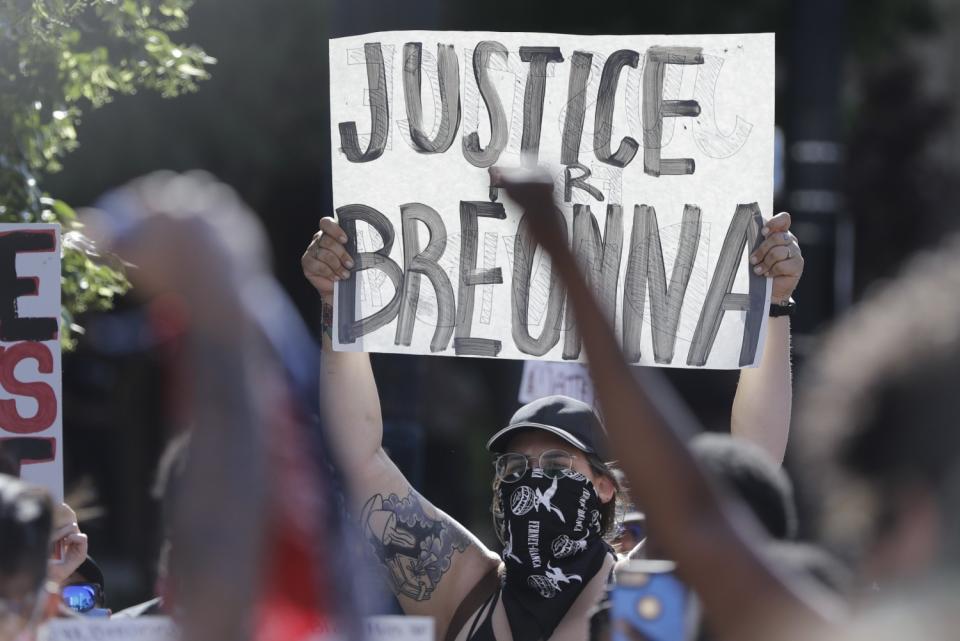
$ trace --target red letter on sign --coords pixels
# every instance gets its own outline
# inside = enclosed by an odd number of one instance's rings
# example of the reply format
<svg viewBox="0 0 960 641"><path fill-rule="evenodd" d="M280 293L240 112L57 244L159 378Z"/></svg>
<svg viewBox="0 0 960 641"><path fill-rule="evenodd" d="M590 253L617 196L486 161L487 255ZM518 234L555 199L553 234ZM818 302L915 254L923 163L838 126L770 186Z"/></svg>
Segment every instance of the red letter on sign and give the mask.
<svg viewBox="0 0 960 641"><path fill-rule="evenodd" d="M53 361L51 352L44 344L33 342L22 342L5 349L0 347L0 386L13 396L33 397L38 402L38 410L32 418L21 417L17 410L15 398L0 400L0 428L18 434L29 434L42 431L52 425L57 415L57 400L53 389L46 383L37 381L28 383L19 381L14 376L15 367L20 361L31 358L37 361L39 373L50 374L53 370Z"/></svg>

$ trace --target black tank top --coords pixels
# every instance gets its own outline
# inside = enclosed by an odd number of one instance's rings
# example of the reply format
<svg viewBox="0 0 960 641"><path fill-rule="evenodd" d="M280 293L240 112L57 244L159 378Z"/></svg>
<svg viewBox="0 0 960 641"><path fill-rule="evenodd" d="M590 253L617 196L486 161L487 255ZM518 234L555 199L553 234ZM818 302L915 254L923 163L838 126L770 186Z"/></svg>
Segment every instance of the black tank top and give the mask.
<svg viewBox="0 0 960 641"><path fill-rule="evenodd" d="M465 641L497 641L493 628L492 620L495 609L500 599L502 589L498 586L488 598L483 602L474 618ZM606 579L608 584L613 580L614 569L612 566ZM604 593L600 603L609 598L608 594ZM454 634L459 634L459 630Z"/></svg>
<svg viewBox="0 0 960 641"><path fill-rule="evenodd" d="M498 587L493 593L483 604L480 609L471 626L467 636L467 641L497 641L493 629L492 623L493 613L499 600L500 594L500 590Z"/></svg>

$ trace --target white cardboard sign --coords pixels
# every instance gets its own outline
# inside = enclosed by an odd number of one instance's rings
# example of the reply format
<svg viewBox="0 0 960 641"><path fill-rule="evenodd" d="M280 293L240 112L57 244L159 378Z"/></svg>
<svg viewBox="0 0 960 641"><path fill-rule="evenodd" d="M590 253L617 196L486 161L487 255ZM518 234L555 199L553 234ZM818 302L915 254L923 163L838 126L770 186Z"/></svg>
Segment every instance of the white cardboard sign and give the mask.
<svg viewBox="0 0 960 641"><path fill-rule="evenodd" d="M177 641L179 634L177 627L171 618L160 616L144 616L132 618L97 618L83 617L67 619L53 619L44 624L39 630L38 641Z"/></svg>
<svg viewBox="0 0 960 641"><path fill-rule="evenodd" d="M529 360L524 362L523 373L518 398L519 403L528 403L550 395L564 395L591 405L596 404L593 384L586 365L578 363L564 363Z"/></svg>
<svg viewBox="0 0 960 641"><path fill-rule="evenodd" d="M432 617L399 615L377 615L363 618L363 641L435 641L434 619ZM315 631L310 637L310 641L342 641L345 637L335 624Z"/></svg>
<svg viewBox="0 0 960 641"><path fill-rule="evenodd" d="M434 621L433 617L384 615L368 617L365 620L366 641L434 641Z"/></svg>
<svg viewBox="0 0 960 641"><path fill-rule="evenodd" d="M490 181L487 168L539 165L551 171L573 250L611 320L630 363L679 367L733 368L758 364L766 328L770 281L753 274L746 256L758 242L762 218L772 216L774 128L774 34L619 36L414 31L378 33L330 40L332 163L334 204L357 269L336 286L334 340L336 349L549 360L581 360L583 350L564 292L518 211Z"/></svg>
<svg viewBox="0 0 960 641"><path fill-rule="evenodd" d="M58 502L63 497L63 477L61 355L59 339L60 297L60 227L52 224L0 224L0 440L4 453L18 463L21 479L46 487Z"/></svg>

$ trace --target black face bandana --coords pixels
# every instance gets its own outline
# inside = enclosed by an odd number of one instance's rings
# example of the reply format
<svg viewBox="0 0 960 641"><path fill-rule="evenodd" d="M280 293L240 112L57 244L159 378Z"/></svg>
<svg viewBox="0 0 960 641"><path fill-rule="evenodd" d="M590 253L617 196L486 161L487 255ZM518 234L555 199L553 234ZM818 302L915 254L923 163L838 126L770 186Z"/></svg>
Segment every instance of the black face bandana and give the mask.
<svg viewBox="0 0 960 641"><path fill-rule="evenodd" d="M584 475L574 471L566 471L561 478L553 479L543 476L542 470L529 470L518 482L500 484L499 495L504 514L505 544L502 555L506 568L502 599L514 639L528 641L548 638L586 585L601 568L610 549L601 536L600 515L601 502L594 487Z"/></svg>

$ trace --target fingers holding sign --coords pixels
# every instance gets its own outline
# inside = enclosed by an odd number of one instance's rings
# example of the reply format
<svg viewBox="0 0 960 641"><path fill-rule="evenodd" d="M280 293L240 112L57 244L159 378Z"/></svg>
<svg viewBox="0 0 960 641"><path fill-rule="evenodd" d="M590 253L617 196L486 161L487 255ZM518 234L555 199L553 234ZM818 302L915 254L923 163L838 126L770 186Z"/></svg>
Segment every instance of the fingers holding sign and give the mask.
<svg viewBox="0 0 960 641"><path fill-rule="evenodd" d="M77 522L76 514L67 504L62 503L54 510L53 529L50 539L51 544L55 549L59 547L59 558L51 558L48 562L48 579L62 585L85 560L88 552L88 537L81 532Z"/></svg>
<svg viewBox="0 0 960 641"><path fill-rule="evenodd" d="M320 230L313 237L301 259L301 263L304 275L307 279L318 291L322 298L328 299L332 296L335 283L350 277L350 270L355 266L345 246L348 238L340 226L331 218L322 218L320 224Z"/></svg>
<svg viewBox="0 0 960 641"><path fill-rule="evenodd" d="M796 236L789 231L792 221L789 213L782 212L767 221L761 231L765 239L749 258L755 273L773 278L772 301L779 303L789 299L800 280L804 266L804 260Z"/></svg>

